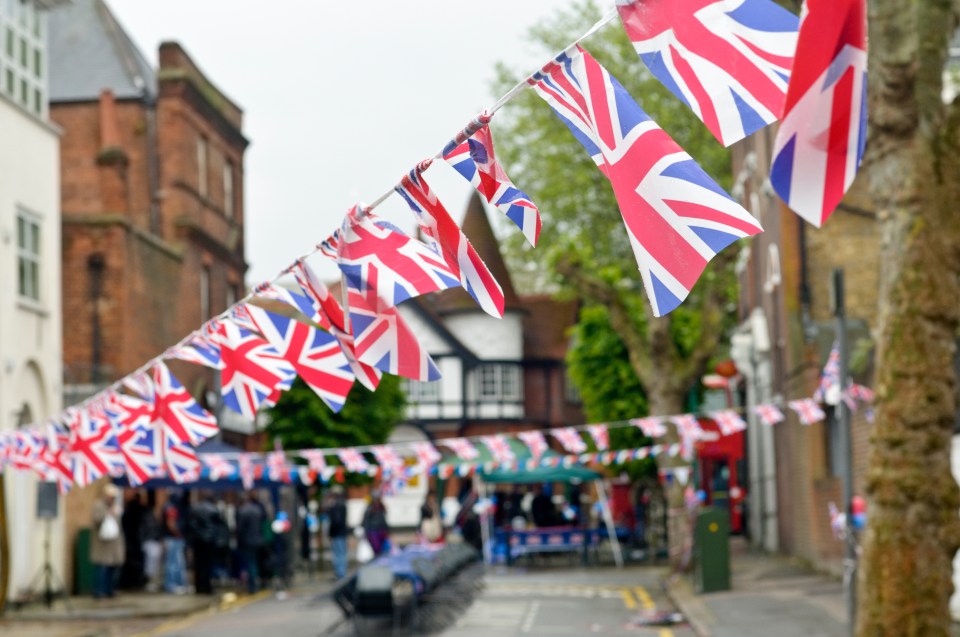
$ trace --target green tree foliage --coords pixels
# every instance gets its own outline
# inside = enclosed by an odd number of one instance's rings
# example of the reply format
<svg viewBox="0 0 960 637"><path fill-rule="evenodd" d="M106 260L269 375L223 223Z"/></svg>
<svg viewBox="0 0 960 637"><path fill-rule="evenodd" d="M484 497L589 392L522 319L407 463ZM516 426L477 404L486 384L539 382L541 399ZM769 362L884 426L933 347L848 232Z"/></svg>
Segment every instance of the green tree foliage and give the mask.
<svg viewBox="0 0 960 637"><path fill-rule="evenodd" d="M619 336L633 370L643 387L652 413L666 414L682 412L687 391L696 383L725 340L725 334L735 317L731 309L737 291L732 266L738 252L737 245L725 249L708 267L684 304L665 318L656 319L652 315L612 188L582 147L534 91L525 91L500 112L494 122L498 151L515 182L538 202L544 221L538 249L531 250L515 235L508 254L519 271L549 273L548 282L606 310L610 325ZM731 186L729 153L691 112L649 74L616 21L589 38L583 45L615 76L653 118L723 187ZM569 44L602 16L594 3L584 2L531 30L530 41L542 49L545 59ZM517 75L500 66L497 90L505 91L517 81ZM619 375L615 368L602 374Z"/></svg>
<svg viewBox="0 0 960 637"><path fill-rule="evenodd" d="M342 410L336 414L298 377L291 390L283 394L275 407L270 410L270 423L266 429L271 441L278 436L285 449L326 448L371 445L385 442L396 424L404 419L405 397L398 377L385 375L376 392L371 392L359 383L355 383Z"/></svg>

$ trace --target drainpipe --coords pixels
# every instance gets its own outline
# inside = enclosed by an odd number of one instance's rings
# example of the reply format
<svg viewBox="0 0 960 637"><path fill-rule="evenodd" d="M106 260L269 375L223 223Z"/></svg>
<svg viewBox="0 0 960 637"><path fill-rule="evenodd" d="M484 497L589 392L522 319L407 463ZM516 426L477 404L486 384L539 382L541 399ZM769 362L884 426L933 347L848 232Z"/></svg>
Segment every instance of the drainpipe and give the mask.
<svg viewBox="0 0 960 637"><path fill-rule="evenodd" d="M147 86L142 86L142 98L145 108L147 172L149 191L149 227L152 234L161 236L159 167L156 114L156 97L152 95Z"/></svg>

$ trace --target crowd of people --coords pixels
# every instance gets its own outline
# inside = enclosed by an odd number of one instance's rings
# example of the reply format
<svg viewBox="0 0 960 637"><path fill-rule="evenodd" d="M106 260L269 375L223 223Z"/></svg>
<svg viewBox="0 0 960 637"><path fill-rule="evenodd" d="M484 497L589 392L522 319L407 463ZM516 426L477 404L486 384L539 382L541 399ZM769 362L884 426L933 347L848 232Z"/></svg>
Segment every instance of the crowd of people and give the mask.
<svg viewBox="0 0 960 637"><path fill-rule="evenodd" d="M210 491L197 491L192 499L176 491L168 493L161 505L153 490L131 490L122 504L118 487L108 483L91 509L90 561L94 568L93 595L97 599L113 597L117 588L152 592L212 594L214 581L239 581L251 594L272 579L280 590L288 586L290 574L291 526L287 514L280 510L273 516L255 491L247 492L239 503L234 492L217 501ZM188 580L188 564L192 566L192 585Z"/></svg>

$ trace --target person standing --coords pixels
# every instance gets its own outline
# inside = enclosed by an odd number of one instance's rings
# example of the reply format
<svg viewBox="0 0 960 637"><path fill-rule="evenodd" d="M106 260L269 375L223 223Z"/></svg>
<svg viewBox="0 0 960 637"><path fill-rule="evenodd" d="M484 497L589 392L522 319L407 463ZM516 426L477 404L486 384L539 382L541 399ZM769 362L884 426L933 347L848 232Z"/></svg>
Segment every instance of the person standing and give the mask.
<svg viewBox="0 0 960 637"><path fill-rule="evenodd" d="M379 492L374 492L370 503L364 513L362 524L366 537L373 551L374 556L378 556L385 552L388 547L389 537L389 527L386 518L386 511Z"/></svg>
<svg viewBox="0 0 960 637"><path fill-rule="evenodd" d="M328 519L328 534L331 548L334 572L337 579L342 579L346 576L348 561L348 553L347 542L349 529L347 522L347 513L343 487L335 484L331 489L331 499L326 512Z"/></svg>
<svg viewBox="0 0 960 637"><path fill-rule="evenodd" d="M237 513L236 518L237 546L242 566L242 573L246 578L248 592L252 594L258 591L259 580L258 555L263 543L263 527L265 520L263 509L257 501L255 493L250 491Z"/></svg>
<svg viewBox="0 0 960 637"><path fill-rule="evenodd" d="M441 518L437 507L436 496L433 492L429 492L420 510L420 521L418 529L422 540L428 543L436 543L443 541L443 527Z"/></svg>
<svg viewBox="0 0 960 637"><path fill-rule="evenodd" d="M190 540L193 555L195 591L199 594L212 594L212 575L214 563L222 544L223 532L226 525L209 492L201 492L199 501L191 510L187 526L187 536Z"/></svg>
<svg viewBox="0 0 960 637"><path fill-rule="evenodd" d="M136 590L142 588L144 583L144 561L145 557L140 539L140 530L146 506L146 494L144 490L130 491L130 496L126 501L121 518L121 526L124 538L125 550L125 558L120 571L118 586L121 590Z"/></svg>
<svg viewBox="0 0 960 637"><path fill-rule="evenodd" d="M90 546L90 559L95 569L94 598L98 599L114 597L116 580L118 567L123 563L125 553L124 540L120 525L121 509L118 500L119 490L110 482L103 487L101 497L94 502L91 513L93 531Z"/></svg>
<svg viewBox="0 0 960 637"><path fill-rule="evenodd" d="M181 496L172 493L162 512L162 533L165 557L164 562L164 590L169 593L182 594L186 592L186 572L185 549L182 514L180 508Z"/></svg>
<svg viewBox="0 0 960 637"><path fill-rule="evenodd" d="M159 579L161 572L161 563L163 551L161 542L162 538L161 527L155 511L155 495L153 491L147 491L147 503L141 521L139 535L144 556L144 575L146 579L146 592L155 592L159 590Z"/></svg>

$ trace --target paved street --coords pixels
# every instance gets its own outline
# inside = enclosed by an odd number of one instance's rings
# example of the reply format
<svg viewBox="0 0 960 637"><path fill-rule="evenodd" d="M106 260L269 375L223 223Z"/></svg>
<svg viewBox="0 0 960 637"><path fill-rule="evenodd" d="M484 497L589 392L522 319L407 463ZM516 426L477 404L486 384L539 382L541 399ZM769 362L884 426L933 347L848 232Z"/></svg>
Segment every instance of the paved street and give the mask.
<svg viewBox="0 0 960 637"><path fill-rule="evenodd" d="M692 637L694 633L684 626L669 628L645 628L631 625L631 620L647 609L671 609L660 588L658 569L633 567L620 572L614 569L552 569L530 572L518 569L488 573L483 587L471 601L463 588L457 587L425 605L420 614L422 629L419 634L448 635L462 637L529 635L537 636L601 634L667 637ZM328 599L305 590L281 600L272 597L214 615L203 614L166 622L150 630L131 634L137 637L257 637L274 634L278 637L342 637L353 634L353 627L343 620L339 609ZM360 634L389 634L389 625L367 622L362 625Z"/></svg>

